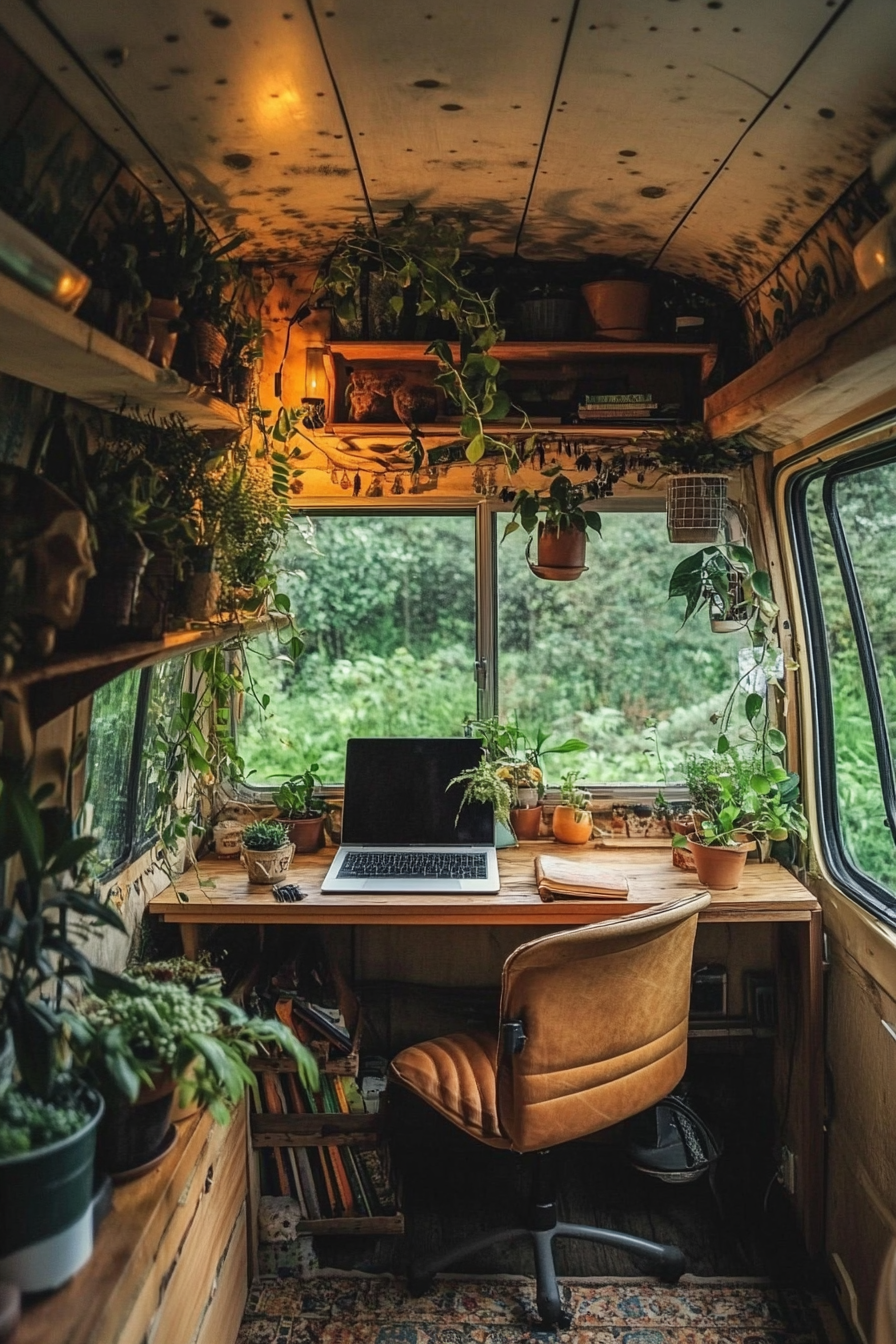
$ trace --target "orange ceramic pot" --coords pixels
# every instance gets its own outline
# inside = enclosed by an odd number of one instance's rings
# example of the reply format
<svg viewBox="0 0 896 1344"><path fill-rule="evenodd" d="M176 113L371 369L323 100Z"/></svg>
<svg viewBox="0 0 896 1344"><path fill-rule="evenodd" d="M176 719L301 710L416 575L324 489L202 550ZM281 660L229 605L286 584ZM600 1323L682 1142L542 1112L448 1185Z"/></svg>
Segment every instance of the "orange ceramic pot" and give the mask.
<svg viewBox="0 0 896 1344"><path fill-rule="evenodd" d="M539 838L542 815L543 810L541 805L531 807L515 808L510 809L510 819L512 828L518 840L535 840Z"/></svg>
<svg viewBox="0 0 896 1344"><path fill-rule="evenodd" d="M590 840L593 828L593 819L590 812L567 805L557 805L553 811L552 828L554 837L559 843L574 844L584 844Z"/></svg>
<svg viewBox="0 0 896 1344"><path fill-rule="evenodd" d="M688 837L688 846L694 858L698 880L704 885L712 890L732 890L738 887L742 877L747 855L754 846L753 840L732 846L724 845L704 845L692 837Z"/></svg>
<svg viewBox="0 0 896 1344"><path fill-rule="evenodd" d="M315 852L320 849L323 843L324 815L314 817L292 818L283 818L290 840L294 845L297 853L304 853Z"/></svg>

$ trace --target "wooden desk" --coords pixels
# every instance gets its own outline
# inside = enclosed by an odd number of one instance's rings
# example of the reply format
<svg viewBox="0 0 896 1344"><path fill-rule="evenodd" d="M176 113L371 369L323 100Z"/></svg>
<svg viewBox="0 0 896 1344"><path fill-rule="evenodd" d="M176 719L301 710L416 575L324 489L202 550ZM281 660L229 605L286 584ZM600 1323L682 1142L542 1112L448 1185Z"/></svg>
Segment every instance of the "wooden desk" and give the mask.
<svg viewBox="0 0 896 1344"><path fill-rule="evenodd" d="M244 867L232 860L206 859L199 865L203 886L192 872L177 885L190 899L184 904L171 887L150 901L150 912L180 926L186 956L198 953L200 926L227 924L286 925L503 925L555 927L588 924L662 903L702 889L695 875L673 867L668 849L612 849L561 846L538 841L499 851L500 890L496 895L321 894L320 885L334 854L332 849L298 858L288 876L308 894L300 903L276 903L269 887L249 885ZM782 1140L796 1154L797 1185L793 1202L806 1246L813 1256L821 1251L823 1219L823 1056L821 908L812 894L776 862L747 864L742 882L734 892L711 892L712 902L700 915L701 922L777 924L777 952L779 1023L776 1058L776 1094L789 1113L782 1118ZM627 900L540 901L534 883L534 855L548 847L557 855L594 858L629 877L630 891Z"/></svg>

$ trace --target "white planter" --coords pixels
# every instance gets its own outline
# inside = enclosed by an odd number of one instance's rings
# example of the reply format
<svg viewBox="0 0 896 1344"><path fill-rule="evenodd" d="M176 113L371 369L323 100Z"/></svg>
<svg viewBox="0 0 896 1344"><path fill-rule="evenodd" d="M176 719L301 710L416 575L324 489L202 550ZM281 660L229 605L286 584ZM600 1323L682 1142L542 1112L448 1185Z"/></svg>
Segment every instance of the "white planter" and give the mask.
<svg viewBox="0 0 896 1344"><path fill-rule="evenodd" d="M241 839L245 823L233 820L223 820L216 824L213 829L215 852L217 856L235 859L239 857L241 846Z"/></svg>

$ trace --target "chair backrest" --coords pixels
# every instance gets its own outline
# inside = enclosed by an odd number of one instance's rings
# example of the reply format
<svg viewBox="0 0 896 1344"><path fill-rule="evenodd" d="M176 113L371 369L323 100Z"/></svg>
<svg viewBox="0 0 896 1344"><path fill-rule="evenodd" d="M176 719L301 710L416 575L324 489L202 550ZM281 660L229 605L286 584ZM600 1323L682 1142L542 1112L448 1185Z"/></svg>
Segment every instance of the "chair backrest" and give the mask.
<svg viewBox="0 0 896 1344"><path fill-rule="evenodd" d="M501 1023L521 1019L526 1037L524 1048L514 1055L502 1050L499 1036L498 1111L501 1128L518 1151L529 1151L574 1139L614 1124L651 1106L675 1086L685 1069L692 955L698 913L710 902L709 894L703 893L659 907L590 926L552 934L516 949L505 962L502 980Z"/></svg>

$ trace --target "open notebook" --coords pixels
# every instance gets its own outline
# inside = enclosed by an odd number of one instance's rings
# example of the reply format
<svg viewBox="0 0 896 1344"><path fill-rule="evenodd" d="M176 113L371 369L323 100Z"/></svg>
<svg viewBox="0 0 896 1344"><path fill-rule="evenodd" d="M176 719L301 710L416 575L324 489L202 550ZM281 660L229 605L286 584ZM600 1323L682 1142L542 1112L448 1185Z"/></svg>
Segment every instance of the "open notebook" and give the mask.
<svg viewBox="0 0 896 1344"><path fill-rule="evenodd" d="M628 879L606 866L584 857L581 861L556 857L548 854L536 856L534 863L536 883L542 900L548 902L557 899L626 899L629 892Z"/></svg>

